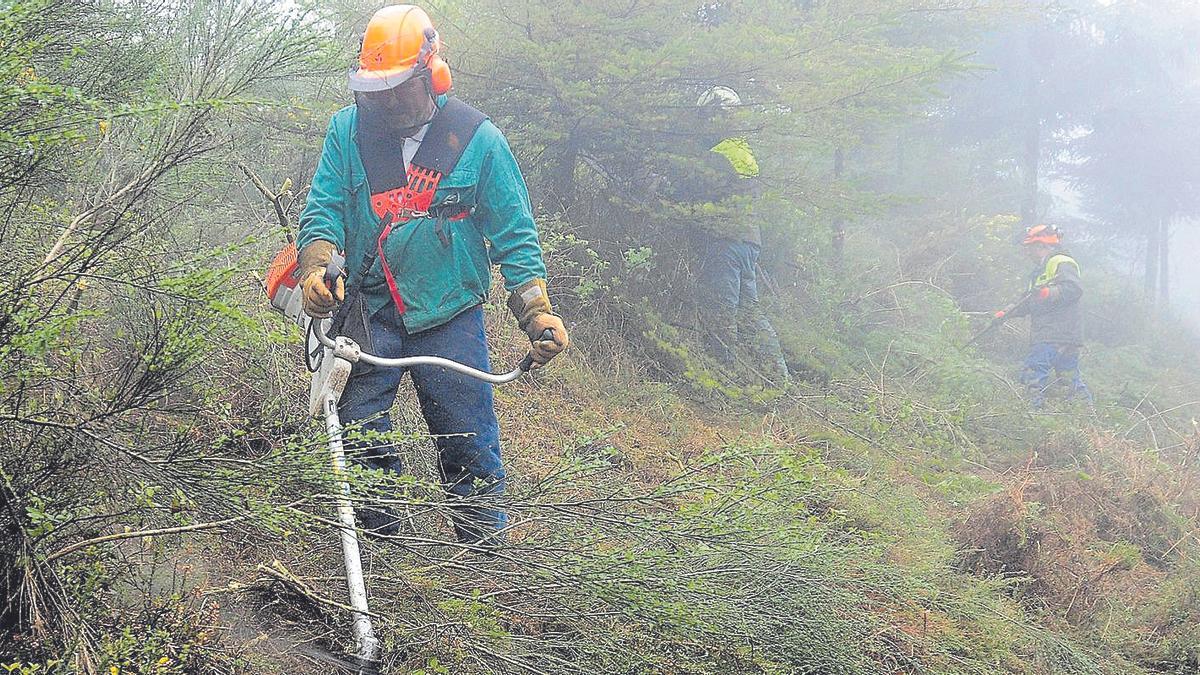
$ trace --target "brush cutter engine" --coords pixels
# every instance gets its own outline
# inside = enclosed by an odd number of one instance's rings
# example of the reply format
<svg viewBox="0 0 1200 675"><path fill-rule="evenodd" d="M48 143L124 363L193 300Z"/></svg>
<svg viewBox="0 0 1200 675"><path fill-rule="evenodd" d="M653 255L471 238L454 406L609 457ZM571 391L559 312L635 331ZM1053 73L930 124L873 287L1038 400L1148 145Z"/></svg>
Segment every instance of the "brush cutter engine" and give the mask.
<svg viewBox="0 0 1200 675"><path fill-rule="evenodd" d="M325 401L331 397L335 402L339 400L348 380L353 362L358 361L359 347L353 341L339 337L333 346L322 344L314 334L313 319L304 311L301 272L298 265L298 253L294 243L290 243L276 255L268 270L266 281L266 291L272 307L303 329L305 336L305 346L309 368L313 375L310 385L310 414L317 417L323 416ZM329 267L339 271L345 267L344 258L336 254ZM328 320L320 320L323 334L328 329Z"/></svg>
<svg viewBox="0 0 1200 675"><path fill-rule="evenodd" d="M268 269L266 280L266 291L272 307L303 328L307 329L310 320L303 310L303 294L298 263L298 253L295 243L290 243L278 253Z"/></svg>

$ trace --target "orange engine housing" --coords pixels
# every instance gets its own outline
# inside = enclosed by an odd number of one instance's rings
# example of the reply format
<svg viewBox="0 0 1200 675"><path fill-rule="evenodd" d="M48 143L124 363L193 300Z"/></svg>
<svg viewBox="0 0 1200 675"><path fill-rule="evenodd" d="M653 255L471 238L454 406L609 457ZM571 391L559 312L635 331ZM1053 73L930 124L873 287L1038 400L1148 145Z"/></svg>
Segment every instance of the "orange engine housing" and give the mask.
<svg viewBox="0 0 1200 675"><path fill-rule="evenodd" d="M304 316L302 311L303 299L300 284L297 249L295 243L289 243L274 258L267 271L265 289L272 307L294 320L300 322Z"/></svg>

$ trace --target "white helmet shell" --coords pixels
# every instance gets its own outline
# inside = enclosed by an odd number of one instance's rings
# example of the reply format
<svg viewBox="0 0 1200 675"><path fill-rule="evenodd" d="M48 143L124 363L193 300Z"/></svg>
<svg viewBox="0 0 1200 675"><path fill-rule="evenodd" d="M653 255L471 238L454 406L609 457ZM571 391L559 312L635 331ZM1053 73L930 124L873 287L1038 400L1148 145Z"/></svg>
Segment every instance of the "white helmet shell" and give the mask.
<svg viewBox="0 0 1200 675"><path fill-rule="evenodd" d="M740 96L732 89L728 87L718 85L709 88L701 94L697 100L697 106L703 107L714 105L724 108L740 106L741 102Z"/></svg>

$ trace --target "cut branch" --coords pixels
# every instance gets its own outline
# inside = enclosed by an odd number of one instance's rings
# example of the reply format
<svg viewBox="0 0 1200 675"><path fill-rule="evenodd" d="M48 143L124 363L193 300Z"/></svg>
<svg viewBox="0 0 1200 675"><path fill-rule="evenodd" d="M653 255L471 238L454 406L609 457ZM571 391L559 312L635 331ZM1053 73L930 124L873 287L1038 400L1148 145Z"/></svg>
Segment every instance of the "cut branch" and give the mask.
<svg viewBox="0 0 1200 675"><path fill-rule="evenodd" d="M93 545L131 538L149 537L215 529L220 528L252 518L252 513L223 520L177 527L135 531L110 534L82 541L63 548L47 556L47 562L51 562L70 554Z"/></svg>
<svg viewBox="0 0 1200 675"><path fill-rule="evenodd" d="M273 207L277 219L284 233L287 243L293 243L295 239L288 222L283 200L290 187L290 180L286 180L278 193L273 192L260 177L255 174L245 163L239 160L237 164L239 168Z"/></svg>

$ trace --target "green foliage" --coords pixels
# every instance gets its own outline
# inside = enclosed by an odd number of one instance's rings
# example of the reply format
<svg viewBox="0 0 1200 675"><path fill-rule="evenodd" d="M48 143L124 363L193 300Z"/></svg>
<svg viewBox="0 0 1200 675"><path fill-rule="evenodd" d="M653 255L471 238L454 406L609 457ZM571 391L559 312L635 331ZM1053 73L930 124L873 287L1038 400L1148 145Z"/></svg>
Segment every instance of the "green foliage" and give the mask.
<svg viewBox="0 0 1200 675"><path fill-rule="evenodd" d="M213 355L225 347L256 345L259 325L232 292L246 245L228 244L244 237L184 242L184 220L204 221L206 205L224 196L196 190L203 158L226 142L223 137L264 78L296 74L308 61L311 22L303 14L267 7L265 3L195 3L174 7L39 0L3 3L0 33L0 202L13 281L0 301L0 392L4 407L0 497L0 590L6 598L0 613L5 654L13 644L29 661L69 672L203 672L210 658L192 653L202 631L181 600L146 589L141 607L112 590L129 579L112 559L127 543L152 556L171 539L139 537L138 531L196 523L263 506L263 501L245 499L240 475L219 462L207 468L205 427L212 428L225 406L204 406L207 379L221 380L221 396L230 397L230 377L213 367ZM130 535L106 546L87 543L114 531ZM91 562L72 568L76 555Z"/></svg>
<svg viewBox="0 0 1200 675"><path fill-rule="evenodd" d="M661 259L648 273L612 289L623 298L651 297L660 307L688 294L688 260L697 257L692 239L705 230L742 231L749 216L746 198L722 201L710 195L683 196L708 180L704 159L716 141L729 136L747 136L764 171L762 197L754 202L753 219L781 239L798 241L802 223L877 209L880 200L848 183L829 186L812 165L929 100L936 82L963 69L962 57L932 36L896 39L905 27L918 34L927 21L939 21L937 4L874 0L847 11L830 2L809 6L788 1L724 4L714 15L679 0L643 2L634 13L613 5L579 3L566 7L482 0L455 4L445 31L454 51L462 94L494 117L516 149L541 210L597 234L591 248L616 267L628 252L650 247ZM738 90L745 104L727 118L707 119L695 107L698 94L717 83ZM809 250L789 243L773 262L786 266ZM661 261L663 252L683 260Z"/></svg>
<svg viewBox="0 0 1200 675"><path fill-rule="evenodd" d="M39 675L53 671L61 662L57 660L49 660L45 664L16 662L0 664L0 667L4 668L6 673L13 675Z"/></svg>
<svg viewBox="0 0 1200 675"><path fill-rule="evenodd" d="M882 668L925 672L982 672L1014 650L1048 656L1064 648L962 577L948 576L939 564L894 566L887 561L902 532L881 534L876 523L863 519L869 502L852 498L864 484L826 466L813 450L749 443L732 445L701 456L655 485L632 484L618 467L589 452L548 469L548 477L511 495L509 508L529 523L538 523L536 536L521 537L505 555L514 563L501 577L471 566L453 575L413 562L400 564L406 587L429 599L414 604L378 594L377 609L385 616L405 616L405 639L429 645L411 666L435 673L438 668L473 672L498 654L544 672L567 672L578 667L597 672L830 672L867 673ZM430 625L455 625L455 637L428 634ZM464 582L480 591L456 591ZM881 509L893 513L902 500Z"/></svg>
<svg viewBox="0 0 1200 675"><path fill-rule="evenodd" d="M532 185L555 303L592 343L502 398L510 485L503 504L515 522L509 546L486 559L455 545L442 522L464 504L446 499L413 407L401 405L399 432L348 432L351 440L400 446L411 475L352 469L348 476L359 504L401 509L412 530L369 544L371 601L390 664L397 672L996 673L1194 672L1197 612L1189 407L1197 373L1176 363L1196 346L1184 332L1141 309L1100 266L1087 262L1089 303L1105 320L1085 358L1103 413L1095 423L1063 407L1033 418L1013 377L1025 340L1011 325L965 347L984 316L1021 288L1024 265L1012 247L1021 174L1011 129L976 143L948 132L965 106L938 93L1002 4L931 1L692 3L662 0L626 5L473 0L436 7L462 96L490 114L507 134ZM26 0L0 3L0 202L14 281L0 300L0 476L0 592L0 643L10 672L239 672L235 638L218 644L213 609L154 567L203 541L205 572L238 579L204 591L252 598L269 623L304 615L313 622L285 639L342 636L337 546L329 524L330 497L341 490L329 471L322 430L305 418L295 330L262 310L259 285L246 271L264 268L275 238L291 229L327 116L348 100L313 74L339 82L368 5L247 2L140 4ZM763 295L799 384L787 389L765 386L748 361L732 373L702 355L694 338L698 234L735 229L751 214L764 228ZM685 194L708 177L698 163L713 137L748 137L764 171L761 197L720 199ZM735 87L747 103L724 118L697 115L695 97L713 83ZM274 557L304 571L292 586L251 572ZM242 518L223 529L148 537L143 531ZM281 194L263 204L240 176L256 173ZM970 554L995 554L1016 551L1002 566L971 569ZM1087 588L1062 588L1055 569L1091 579ZM829 235L835 222L849 226L844 244Z"/></svg>

